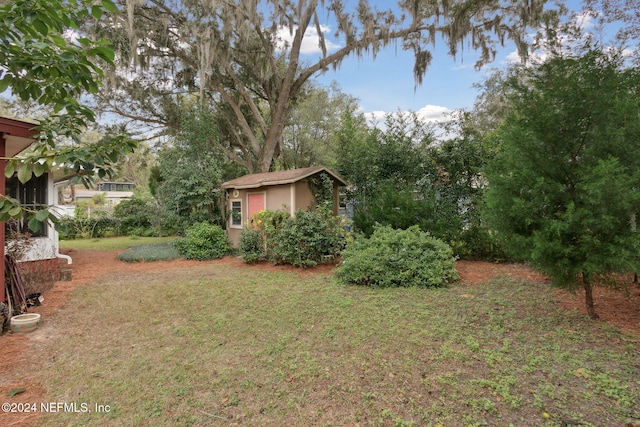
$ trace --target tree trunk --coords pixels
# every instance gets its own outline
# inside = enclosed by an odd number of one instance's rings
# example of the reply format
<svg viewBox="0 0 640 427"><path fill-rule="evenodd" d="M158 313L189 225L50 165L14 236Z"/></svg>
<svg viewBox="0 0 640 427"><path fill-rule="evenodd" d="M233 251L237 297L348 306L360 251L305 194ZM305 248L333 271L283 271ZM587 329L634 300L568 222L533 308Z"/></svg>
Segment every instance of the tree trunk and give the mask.
<svg viewBox="0 0 640 427"><path fill-rule="evenodd" d="M586 305L587 313L591 319L599 319L598 313L596 313L592 290L593 290L588 273L583 272L583 285L585 292L585 301Z"/></svg>

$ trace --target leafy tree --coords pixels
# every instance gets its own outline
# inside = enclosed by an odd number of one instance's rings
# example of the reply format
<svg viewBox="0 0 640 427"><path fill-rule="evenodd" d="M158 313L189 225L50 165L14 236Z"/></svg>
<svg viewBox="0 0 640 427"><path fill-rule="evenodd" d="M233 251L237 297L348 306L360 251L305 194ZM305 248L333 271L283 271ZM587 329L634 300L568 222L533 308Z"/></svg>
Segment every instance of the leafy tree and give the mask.
<svg viewBox="0 0 640 427"><path fill-rule="evenodd" d="M217 126L221 132L219 142L227 157L252 172L267 172L281 151L282 135L293 107L300 98L309 79L331 67L337 68L348 55L375 55L386 46L395 43L415 53L414 75L419 85L432 59L432 46L439 38L445 41L451 55L458 55L461 46L469 46L480 51L479 65L492 61L497 43L513 40L521 54L527 53L523 36L529 26L543 18L544 0L506 2L498 0L464 0L459 2L411 0L399 1L395 10L379 10L366 0L358 1L357 6L343 0L318 1L240 0L223 2L187 1L166 2L161 0L122 0L128 12L95 30L119 45L118 72L112 80L117 83L102 93L101 102L108 111L152 125L177 128L179 124L179 99L185 93L195 94L210 108L218 112ZM320 20L325 17L336 24L334 36L345 41L341 46L332 45L325 37L326 28ZM302 56L310 35L317 38L318 56ZM132 64L138 66L135 73L128 72Z"/></svg>
<svg viewBox="0 0 640 427"><path fill-rule="evenodd" d="M29 154L20 158L6 159L6 175L11 176L15 172L22 183L28 181L32 175L39 176L55 167L63 167L75 173L78 179L88 183L95 174L101 177L109 176L118 157L124 153L133 151L135 143L124 136L116 136L91 144L80 144L79 135L96 118L92 110L81 103L79 99L84 94L98 92L104 63L113 63L114 53L105 40L92 40L79 33L81 21L100 19L105 11L116 12L117 8L111 0L103 0L99 6L89 0L17 0L0 6L0 93L10 89L13 95L24 101L32 101L40 105L50 107L54 112L37 126L41 137L32 145ZM23 216L23 209L17 200L4 197L0 204L0 220ZM45 209L37 213L28 224L33 229L39 229L42 221L54 218ZM71 138L74 143L70 145L60 146L60 138ZM67 31L74 31L78 37L73 39L65 35Z"/></svg>
<svg viewBox="0 0 640 427"><path fill-rule="evenodd" d="M475 109L472 113L461 112L447 125L453 137L430 146L427 152L428 162L427 173L422 182L421 191L425 199L433 201L433 211L436 227L433 231L435 235L449 242L454 248L458 256L488 258L498 257L503 254L477 249L490 247L492 242L481 241L489 236L481 219L480 208L486 184L481 171L495 153L495 148L490 137L485 134L487 128L494 125L485 120L484 111Z"/></svg>
<svg viewBox="0 0 640 427"><path fill-rule="evenodd" d="M152 231L153 219L158 216L157 207L151 198L138 195L134 196L121 202L114 207L113 216L120 221L121 232L126 235L148 235Z"/></svg>
<svg viewBox="0 0 640 427"><path fill-rule="evenodd" d="M430 127L420 120L415 113L399 113L386 115L384 130L370 129L366 126L361 116L346 114L343 118L343 126L338 135L340 152L337 169L350 183L347 196L354 205L354 225L356 229L369 235L373 230L375 223L387 224L397 228L403 228L426 221L429 216L429 208L418 196L418 182L422 180L426 172L426 149L433 139Z"/></svg>
<svg viewBox="0 0 640 427"><path fill-rule="evenodd" d="M222 200L219 188L223 172L221 157L217 144L218 132L210 122L211 112L204 110L197 106L186 105L183 114L181 129L173 139L173 146L164 148L158 155L158 165L152 186L154 195L165 211L174 216L180 228L185 228L197 222L225 223L223 212L219 205Z"/></svg>
<svg viewBox="0 0 640 427"><path fill-rule="evenodd" d="M309 85L301 99L293 108L283 132L282 145L282 152L277 164L284 169L291 169L318 165L335 166L338 148L336 134L341 125L341 117L346 111L354 110L357 106L356 99L349 95L343 94L335 81L329 88L325 88Z"/></svg>
<svg viewBox="0 0 640 427"><path fill-rule="evenodd" d="M513 254L527 260L550 276L555 284L572 290L581 285L585 291L585 301L588 313L593 318L597 318L592 295L592 288L597 277L613 271L634 271L638 263L639 238L633 226L640 204L640 148L637 143L640 138L640 74L637 69L623 69L621 55L588 46L581 55L555 55L537 67L522 69L519 79L511 81L513 92L510 96L511 110L498 134L501 146L496 158L487 171L489 186L486 197L488 222L504 239Z"/></svg>
<svg viewBox="0 0 640 427"><path fill-rule="evenodd" d="M617 29L614 40L618 40L616 44L622 44L626 47L627 52L634 61L636 66L640 65L640 12L640 2L637 0L586 0L582 2L583 8L582 13L594 18L599 26L604 26L614 24L612 27Z"/></svg>

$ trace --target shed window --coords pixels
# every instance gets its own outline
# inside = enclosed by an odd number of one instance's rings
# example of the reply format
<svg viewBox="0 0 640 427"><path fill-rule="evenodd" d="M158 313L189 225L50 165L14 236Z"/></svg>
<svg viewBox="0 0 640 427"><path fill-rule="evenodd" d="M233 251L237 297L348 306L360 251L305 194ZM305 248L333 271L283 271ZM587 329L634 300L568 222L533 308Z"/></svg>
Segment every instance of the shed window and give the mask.
<svg viewBox="0 0 640 427"><path fill-rule="evenodd" d="M231 200L231 227L242 227L242 204L241 200Z"/></svg>

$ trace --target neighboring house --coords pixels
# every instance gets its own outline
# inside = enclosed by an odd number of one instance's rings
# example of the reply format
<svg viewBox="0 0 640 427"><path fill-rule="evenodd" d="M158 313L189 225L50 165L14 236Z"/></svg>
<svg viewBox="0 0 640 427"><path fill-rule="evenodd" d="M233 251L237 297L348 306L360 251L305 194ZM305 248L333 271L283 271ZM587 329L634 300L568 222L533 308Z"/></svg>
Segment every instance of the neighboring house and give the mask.
<svg viewBox="0 0 640 427"><path fill-rule="evenodd" d="M39 177L34 177L25 184L20 183L16 177L6 178L4 172L7 158L15 157L30 146L37 136L38 131L34 129L37 123L21 120L0 117L0 188L1 192L17 199L22 203L29 206L52 205L56 203L53 187L53 174L45 174ZM33 235L32 242L29 249L19 261L41 261L64 257L70 265L71 257L59 254L58 234L52 224L47 224L40 232ZM0 238L3 243L0 247L0 261L4 272L4 259L7 231L3 222L0 226ZM0 274L0 301L5 301L5 281L4 274ZM26 221L18 221L12 226L19 229L26 230Z"/></svg>
<svg viewBox="0 0 640 427"><path fill-rule="evenodd" d="M77 202L89 202L93 200L95 195L104 194L107 207L112 208L124 200L131 198L134 194L135 184L128 182L98 182L95 189L87 189L80 186L75 186L72 190L67 181L62 181L55 184L57 188L62 200L58 200L57 204L62 205L68 205Z"/></svg>
<svg viewBox="0 0 640 427"><path fill-rule="evenodd" d="M293 215L298 208L305 210L316 204L314 193L310 187L313 182L317 186L317 178L324 173L333 181L333 214L338 215L339 197L339 187L347 185L345 181L335 173L322 166L274 172L247 175L224 183L220 186L227 191L229 217L226 230L234 247L239 247L240 234L244 225L248 223L252 215L262 210L283 210Z"/></svg>

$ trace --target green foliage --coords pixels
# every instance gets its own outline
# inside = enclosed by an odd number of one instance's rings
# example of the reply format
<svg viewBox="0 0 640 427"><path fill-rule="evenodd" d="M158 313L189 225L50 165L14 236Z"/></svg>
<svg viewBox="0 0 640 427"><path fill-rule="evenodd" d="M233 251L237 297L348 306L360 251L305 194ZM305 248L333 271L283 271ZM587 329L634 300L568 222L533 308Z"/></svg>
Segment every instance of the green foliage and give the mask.
<svg viewBox="0 0 640 427"><path fill-rule="evenodd" d="M331 211L326 208L319 207L308 211L298 210L292 218L285 211L260 211L251 219L251 224L243 229L240 242L240 252L245 262L249 263L266 259L276 263L289 264L301 267L313 266L323 261L324 257L335 258L346 245L346 232L343 225L343 219L332 215Z"/></svg>
<svg viewBox="0 0 640 427"><path fill-rule="evenodd" d="M266 255L263 231L257 228L247 226L241 231L239 250L241 258L248 264L267 259Z"/></svg>
<svg viewBox="0 0 640 427"><path fill-rule="evenodd" d="M157 209L152 199L146 198L136 195L130 198L122 201L114 207L113 216L120 220L122 233L126 235L134 235L143 236L150 235L154 231L152 227L152 219L157 213Z"/></svg>
<svg viewBox="0 0 640 427"><path fill-rule="evenodd" d="M92 201L95 205L102 206L106 204L106 193L102 192L104 193L98 193L93 196Z"/></svg>
<svg viewBox="0 0 640 427"><path fill-rule="evenodd" d="M170 243L158 243L156 244L150 244L136 245L131 247L124 252L118 255L119 260L127 262L145 262L150 261L171 260L179 258L178 252L175 246Z"/></svg>
<svg viewBox="0 0 640 427"><path fill-rule="evenodd" d="M342 250L346 243L346 233L342 224L342 218L333 216L329 210L320 207L310 211L297 210L294 216L285 220L271 241L267 240L267 244L273 243L273 251L268 251L270 257L273 261L303 267L313 266L321 262L326 255L334 259Z"/></svg>
<svg viewBox="0 0 640 427"><path fill-rule="evenodd" d="M495 238L485 228L480 219L479 207L484 190L481 170L493 155L491 145L485 142L473 125L473 116L462 114L450 126L450 131L460 136L433 145L431 130L414 115L387 116L385 131L368 130L359 117L347 114L343 118L343 125L340 136L342 150L338 163L338 170L352 184L346 194L354 206L353 223L357 231L369 237L377 224L387 225L395 229L406 229L414 225L451 245L457 256L480 259L503 259L504 255L495 244Z"/></svg>
<svg viewBox="0 0 640 427"><path fill-rule="evenodd" d="M18 98L51 108L53 112L37 124L39 134L29 151L19 158L7 159L5 175L9 177L16 173L19 180L25 184L33 174L37 177L61 166L75 175L73 179L89 183L96 175L100 178L109 177L119 156L133 151L137 144L125 135L112 135L107 139L94 144L82 144L78 136L95 120L95 113L79 101L85 93L96 94L99 90L99 79L103 74L104 64L113 64L114 53L106 40L92 40L79 32L81 23L101 18L105 10L114 14L119 10L111 0L102 0L100 6L89 0L64 1L58 0L16 0L0 6L0 93L9 90ZM54 221L55 217L44 206L41 213L32 213L28 226L36 232L46 220ZM8 206L11 216L19 210L27 210L14 200L4 198L1 210ZM72 41L63 34L70 29L80 36ZM59 147L59 141L66 138L73 140L74 144Z"/></svg>
<svg viewBox="0 0 640 427"><path fill-rule="evenodd" d="M56 114L65 109L64 114L57 117L63 131L73 131L95 120L94 112L81 105L78 100L85 92L96 93L100 89L96 77L105 75L99 62L113 63L114 53L107 41L95 41L81 36L72 43L62 35L69 29L79 31L81 21L91 18L99 19L104 9L110 12L117 12L117 8L111 0L102 0L102 7L89 0L63 1L57 0L16 0L0 8L0 33L3 41L0 45L0 65L3 69L0 81L0 93L10 87L14 94L25 100L33 100L42 105L52 105Z"/></svg>
<svg viewBox="0 0 640 427"><path fill-rule="evenodd" d="M363 0L356 2L333 0L329 8L324 2L207 2L206 7L197 1L172 1L170 7L160 2L129 3L124 21L109 22L100 29L120 46L118 67L124 72L115 74L119 82L100 95L108 102L115 102L121 115L128 120L134 118L153 126L164 125L172 129L180 119L179 97L184 93L197 94L198 102L215 110L216 124L220 130L222 155L252 171L266 173L281 154L291 154L282 149L283 131L298 102L304 100L307 81L331 67L337 68L348 55L374 55L391 42L415 53L414 75L417 85L421 83L432 58L434 40L442 40L453 55L472 37L472 48L480 50L476 66L484 65L494 58L497 44L513 39L522 55L526 52L525 36L529 24L542 20L544 1L526 2L506 2L498 0L462 0L451 7L446 3L425 7L418 2L401 1L394 4ZM323 33L319 32L319 47L324 53L313 58L302 56L304 34L320 27L319 16L331 22L338 22L333 37L348 41L327 53L328 43ZM321 133L325 125L330 125L330 111L317 109L312 112L322 117L315 126L293 126L292 132L311 133L311 138L301 134L293 143L303 147L308 140L323 141ZM284 56L281 38L277 33L286 22L291 36ZM300 146L303 162L315 154ZM164 71L176 70L172 79L167 79ZM215 34L215 44L202 32ZM129 72L132 63L139 66L134 73ZM162 67L147 66L162 62ZM148 84L162 79L163 84ZM292 140L285 135L285 144Z"/></svg>
<svg viewBox="0 0 640 427"><path fill-rule="evenodd" d="M334 183L331 177L327 173L323 172L323 173L309 177L307 180L310 190L312 193L318 206L329 208L333 206L334 200Z"/></svg>
<svg viewBox="0 0 640 427"><path fill-rule="evenodd" d="M121 223L118 219L104 217L96 218L72 218L66 217L59 220L56 225L56 229L59 233L60 239L79 239L98 238L110 235L120 235Z"/></svg>
<svg viewBox="0 0 640 427"><path fill-rule="evenodd" d="M433 230L433 206L432 201L416 198L416 193L412 188L398 185L392 182L384 182L366 198L366 206L360 206L355 211L353 221L357 230L367 236L372 234L376 224L387 225L395 229L405 229L417 224L424 230Z"/></svg>
<svg viewBox="0 0 640 427"><path fill-rule="evenodd" d="M450 243L456 257L465 259L497 261L516 260L513 256L510 257L503 249L502 245L493 232L482 226L472 226L465 229L455 237L459 240L454 240Z"/></svg>
<svg viewBox="0 0 640 427"><path fill-rule="evenodd" d="M151 186L165 216L175 222L181 230L193 223L204 221L223 225L225 222L219 206L222 193L219 189L223 173L222 156L217 145L218 131L212 123L211 112L191 105L182 105L180 129L176 134L172 146L161 151L158 158L159 166L154 172Z"/></svg>
<svg viewBox="0 0 640 427"><path fill-rule="evenodd" d="M225 231L221 227L204 222L200 222L193 225L187 229L185 237L177 240L173 242L177 249L179 254L187 259L204 260L221 258L230 252L230 243Z"/></svg>
<svg viewBox="0 0 640 427"><path fill-rule="evenodd" d="M637 69L623 69L621 57L590 48L578 57L556 56L535 68L523 70L521 78L513 81L512 110L498 134L502 145L497 157L487 170L488 185L486 216L492 227L500 233L511 252L531 262L549 275L558 286L574 287L578 285L577 277L582 275L584 288L590 287L587 278L612 271L637 271L640 240L635 230L635 215L640 209L640 153L638 143L640 139L640 75Z"/></svg>
<svg viewBox="0 0 640 427"><path fill-rule="evenodd" d="M343 262L335 271L335 276L338 281L344 284L351 284L375 287L439 287L458 279L458 275L452 250L447 244L420 230L418 226L413 226L405 230L395 230L387 226L377 226L370 238L359 237L342 252Z"/></svg>
<svg viewBox="0 0 640 427"><path fill-rule="evenodd" d="M293 169L317 165L334 166L338 152L337 142L335 135L341 124L341 117L346 110L357 108L357 100L350 95L343 94L335 81L328 87L321 87L310 81L305 84L304 92L292 106L287 124L283 131L281 154L275 161L283 169Z"/></svg>

